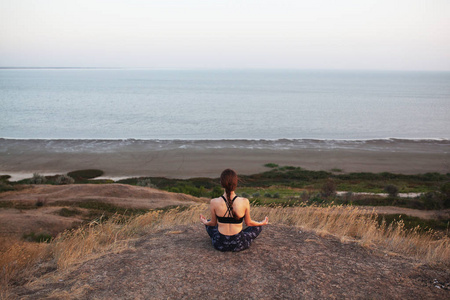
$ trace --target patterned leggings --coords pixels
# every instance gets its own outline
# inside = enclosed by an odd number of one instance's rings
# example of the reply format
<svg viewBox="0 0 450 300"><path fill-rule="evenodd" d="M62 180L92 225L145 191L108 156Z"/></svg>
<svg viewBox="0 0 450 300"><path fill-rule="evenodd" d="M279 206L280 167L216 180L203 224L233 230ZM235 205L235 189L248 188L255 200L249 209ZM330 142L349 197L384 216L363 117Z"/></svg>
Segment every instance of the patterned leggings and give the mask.
<svg viewBox="0 0 450 300"><path fill-rule="evenodd" d="M221 234L218 230L218 226L209 226L205 225L206 230L211 238L213 247L220 251L231 251L236 252L244 250L250 247L252 242L259 234L262 230L262 226L254 226L248 227L237 234L229 236Z"/></svg>

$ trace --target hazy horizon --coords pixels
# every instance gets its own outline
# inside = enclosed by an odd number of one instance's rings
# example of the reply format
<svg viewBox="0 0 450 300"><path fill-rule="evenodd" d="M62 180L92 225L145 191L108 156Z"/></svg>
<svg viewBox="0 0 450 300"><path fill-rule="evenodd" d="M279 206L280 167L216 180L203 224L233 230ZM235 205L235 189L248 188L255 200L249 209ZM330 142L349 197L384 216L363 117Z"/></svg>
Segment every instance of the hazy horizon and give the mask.
<svg viewBox="0 0 450 300"><path fill-rule="evenodd" d="M195 0L187 1L116 1L81 0L68 2L53 0L34 1L30 0L13 1L3 0L0 4L0 67L53 68L135 68L158 69L277 69L310 70L382 70L405 71L450 71L450 1L441 0L425 1L414 0L342 1L320 0L311 2L260 0L215 2Z"/></svg>

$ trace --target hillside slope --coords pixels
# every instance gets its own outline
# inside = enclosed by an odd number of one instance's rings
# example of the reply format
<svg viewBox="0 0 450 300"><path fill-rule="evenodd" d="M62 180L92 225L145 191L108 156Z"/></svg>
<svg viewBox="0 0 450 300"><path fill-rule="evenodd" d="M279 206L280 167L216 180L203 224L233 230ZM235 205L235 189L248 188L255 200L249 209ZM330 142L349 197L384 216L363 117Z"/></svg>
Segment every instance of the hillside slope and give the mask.
<svg viewBox="0 0 450 300"><path fill-rule="evenodd" d="M94 257L65 271L56 271L50 266L42 266L34 281L13 289L14 293L22 299L51 298L104 299L194 299L202 298L265 299L281 298L298 299L344 298L363 299L449 299L450 271L421 264L412 259L364 248L354 243L343 243L331 236L322 236L298 228L278 225L268 225L249 250L238 253L222 253L213 249L202 224L186 226L178 226L145 235L131 242L131 246L117 253L108 253L99 257Z"/></svg>
<svg viewBox="0 0 450 300"><path fill-rule="evenodd" d="M0 201L11 201L32 202L38 200L44 201L47 204L58 202L89 201L101 201L110 203L120 207L135 208L159 208L167 206L192 204L195 202L199 202L198 198L189 195L172 193L150 188L120 184L73 184L71 185L32 185L27 188L20 191L15 191L5 192L0 194Z"/></svg>
<svg viewBox="0 0 450 300"><path fill-rule="evenodd" d="M45 232L55 236L66 229L78 226L89 216L89 210L77 207L76 204L82 202L96 202L127 209L137 208L142 209L155 209L170 206L185 206L207 201L189 195L167 192L151 188L119 184L76 184L59 186L53 185L31 185L19 191L12 191L0 193L0 205L5 208L0 208L0 237L15 237L20 238L24 233L33 232ZM79 214L71 216L61 216L59 213L62 207L70 207L75 206ZM37 207L37 202L41 202L42 206ZM11 204L10 208L5 204Z"/></svg>

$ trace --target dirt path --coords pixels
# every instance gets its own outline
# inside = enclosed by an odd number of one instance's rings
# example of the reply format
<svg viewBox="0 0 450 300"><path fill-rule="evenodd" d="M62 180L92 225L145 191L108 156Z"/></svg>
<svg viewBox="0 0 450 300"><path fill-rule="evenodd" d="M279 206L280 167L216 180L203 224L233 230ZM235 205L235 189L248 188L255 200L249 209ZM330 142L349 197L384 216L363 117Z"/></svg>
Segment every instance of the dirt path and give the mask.
<svg viewBox="0 0 450 300"><path fill-rule="evenodd" d="M13 290L20 298L27 299L45 298L56 299L62 298L93 299L201 299L211 298L240 299L332 299L340 298L365 299L449 299L450 271L422 265L411 259L363 248L354 243L343 243L332 237L324 237L292 227L270 225L266 227L250 249L239 253L222 253L213 249L204 228L200 225L176 227L147 235L136 240L131 248L118 253L110 253L83 263L71 270L59 273L51 272L33 282Z"/></svg>

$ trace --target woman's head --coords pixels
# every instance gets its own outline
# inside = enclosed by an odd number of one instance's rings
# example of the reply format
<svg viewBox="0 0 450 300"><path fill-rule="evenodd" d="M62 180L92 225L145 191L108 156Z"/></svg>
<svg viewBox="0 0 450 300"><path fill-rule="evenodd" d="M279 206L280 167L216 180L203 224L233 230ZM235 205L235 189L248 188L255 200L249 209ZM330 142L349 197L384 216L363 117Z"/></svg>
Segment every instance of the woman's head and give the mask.
<svg viewBox="0 0 450 300"><path fill-rule="evenodd" d="M237 187L238 179L237 175L235 171L231 169L227 169L222 172L220 179L222 187L224 188L227 193L227 195L232 192L230 191L235 191Z"/></svg>

